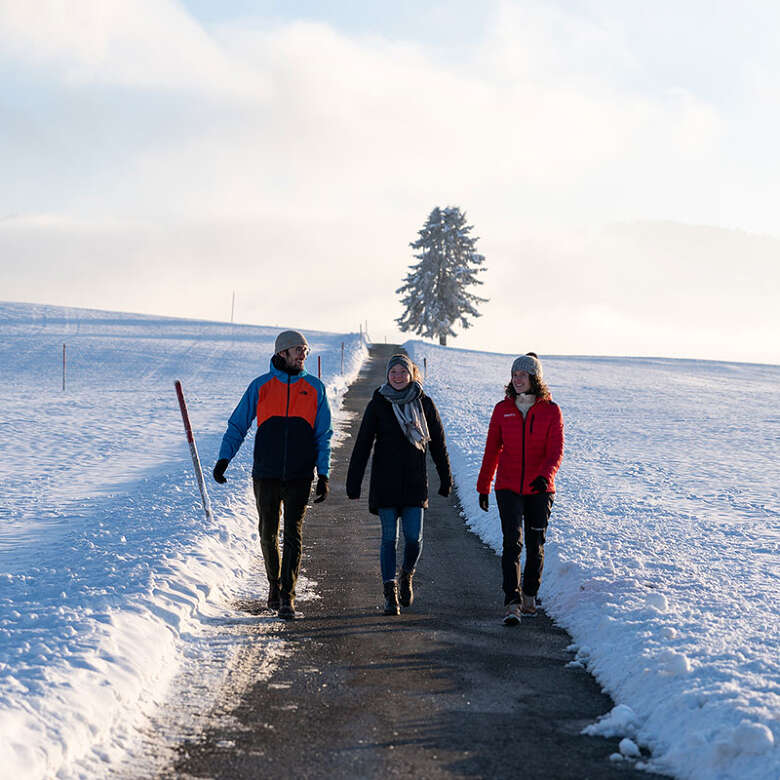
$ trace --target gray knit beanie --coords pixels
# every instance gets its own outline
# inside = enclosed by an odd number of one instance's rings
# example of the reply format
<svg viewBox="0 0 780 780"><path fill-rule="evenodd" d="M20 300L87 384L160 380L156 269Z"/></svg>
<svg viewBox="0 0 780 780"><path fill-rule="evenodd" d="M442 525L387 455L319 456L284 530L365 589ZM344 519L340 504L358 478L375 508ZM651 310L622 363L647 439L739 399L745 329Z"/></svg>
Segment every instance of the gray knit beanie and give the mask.
<svg viewBox="0 0 780 780"><path fill-rule="evenodd" d="M277 336L274 349L276 354L294 347L301 346L310 347L305 337L302 333L293 330L289 330L281 333Z"/></svg>
<svg viewBox="0 0 780 780"><path fill-rule="evenodd" d="M535 375L540 381L543 377L542 366L538 358L528 355L524 355L515 359L512 365L512 373L519 371L525 371L530 375Z"/></svg>
<svg viewBox="0 0 780 780"><path fill-rule="evenodd" d="M394 354L389 360L386 367L386 377L388 376L392 367L396 365L402 365L408 372L411 379L414 379L414 367L412 361L407 355L399 354Z"/></svg>

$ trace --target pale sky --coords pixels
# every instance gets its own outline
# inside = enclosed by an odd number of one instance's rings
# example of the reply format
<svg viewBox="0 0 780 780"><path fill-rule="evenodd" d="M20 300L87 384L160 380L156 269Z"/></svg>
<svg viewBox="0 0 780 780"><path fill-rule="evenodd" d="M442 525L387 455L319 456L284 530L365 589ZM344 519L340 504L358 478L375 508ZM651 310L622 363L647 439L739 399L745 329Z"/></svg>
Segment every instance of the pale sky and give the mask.
<svg viewBox="0 0 780 780"><path fill-rule="evenodd" d="M780 135L780 6L774 2L628 2L624 0L440 2L251 2L247 0L0 0L0 299L226 320L235 289L237 322L354 331L366 319L373 339L405 340L393 322L402 313L395 293L413 260L409 246L433 206L457 205L467 213L485 260L482 317L449 342L454 346L514 353L667 356L780 363L780 157L775 142Z"/></svg>

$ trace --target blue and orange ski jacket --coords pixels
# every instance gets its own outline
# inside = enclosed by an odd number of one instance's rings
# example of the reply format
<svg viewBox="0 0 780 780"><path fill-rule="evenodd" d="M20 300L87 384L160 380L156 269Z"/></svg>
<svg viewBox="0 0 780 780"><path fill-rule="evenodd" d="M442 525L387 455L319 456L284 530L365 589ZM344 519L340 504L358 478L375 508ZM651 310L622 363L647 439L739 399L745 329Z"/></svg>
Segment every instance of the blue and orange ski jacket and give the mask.
<svg viewBox="0 0 780 780"><path fill-rule="evenodd" d="M253 479L271 478L285 480L305 478L312 478L315 465L320 476L328 477L330 464L331 415L324 384L304 370L297 374L289 374L275 367L272 360L269 372L255 379L249 386L229 419L218 456L231 461L241 446L253 420L258 421L254 449Z"/></svg>

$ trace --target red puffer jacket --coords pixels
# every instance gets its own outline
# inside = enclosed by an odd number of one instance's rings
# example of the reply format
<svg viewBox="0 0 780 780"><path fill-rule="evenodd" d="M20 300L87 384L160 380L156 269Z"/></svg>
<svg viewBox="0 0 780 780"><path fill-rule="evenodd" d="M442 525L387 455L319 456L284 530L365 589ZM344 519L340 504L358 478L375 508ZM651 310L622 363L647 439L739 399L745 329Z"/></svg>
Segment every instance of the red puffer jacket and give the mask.
<svg viewBox="0 0 780 780"><path fill-rule="evenodd" d="M495 487L497 491L505 489L521 494L533 494L530 484L538 475L547 478L549 492L555 492L554 477L562 460L564 443L563 420L560 408L552 400L537 400L527 413L525 419L512 398L507 398L495 406L490 422L482 464L477 483L477 491L481 494L489 493L494 474L498 465Z"/></svg>

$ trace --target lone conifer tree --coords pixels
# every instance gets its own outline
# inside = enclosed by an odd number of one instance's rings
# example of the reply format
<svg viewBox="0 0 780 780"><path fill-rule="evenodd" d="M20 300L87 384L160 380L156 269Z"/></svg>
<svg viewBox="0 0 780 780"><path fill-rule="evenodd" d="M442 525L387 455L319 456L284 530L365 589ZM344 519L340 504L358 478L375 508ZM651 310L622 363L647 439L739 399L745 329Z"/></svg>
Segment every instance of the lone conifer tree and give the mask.
<svg viewBox="0 0 780 780"><path fill-rule="evenodd" d="M458 319L464 329L472 326L467 317L481 317L474 305L488 301L467 291L468 286L482 284L475 276L485 268L480 268L486 258L474 250L478 238L469 236L473 226L466 224L466 215L458 207L434 207L416 240L410 243L419 262L411 266L404 285L395 291L403 295L401 302L405 307L405 313L396 320L402 332L412 331L425 337L438 338L441 345L446 345L448 335L455 336L452 326Z"/></svg>

